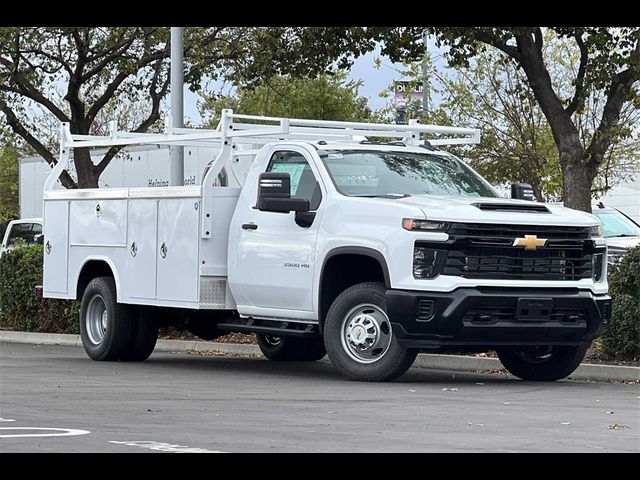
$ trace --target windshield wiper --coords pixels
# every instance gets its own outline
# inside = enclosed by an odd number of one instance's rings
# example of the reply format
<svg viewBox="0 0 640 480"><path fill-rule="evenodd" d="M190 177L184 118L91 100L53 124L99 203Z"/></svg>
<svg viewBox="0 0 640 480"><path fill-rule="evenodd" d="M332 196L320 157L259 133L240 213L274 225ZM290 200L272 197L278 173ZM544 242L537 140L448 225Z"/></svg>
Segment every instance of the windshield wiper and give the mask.
<svg viewBox="0 0 640 480"><path fill-rule="evenodd" d="M380 198L397 199L410 197L411 195L407 193L401 194L390 193L386 194L374 194L356 195L352 195L353 197L364 198Z"/></svg>
<svg viewBox="0 0 640 480"><path fill-rule="evenodd" d="M617 234L619 235L614 235L606 236L606 238L613 238L630 237L636 237L639 235L627 234Z"/></svg>

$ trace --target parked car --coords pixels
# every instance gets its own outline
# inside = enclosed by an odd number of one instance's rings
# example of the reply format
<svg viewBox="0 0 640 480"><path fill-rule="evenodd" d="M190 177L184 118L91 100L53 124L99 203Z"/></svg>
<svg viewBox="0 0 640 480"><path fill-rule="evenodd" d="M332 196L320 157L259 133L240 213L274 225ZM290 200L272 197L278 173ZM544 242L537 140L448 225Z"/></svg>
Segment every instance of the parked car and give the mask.
<svg viewBox="0 0 640 480"><path fill-rule="evenodd" d="M592 208L592 213L597 216L601 222L602 226L603 235L606 240L608 251L607 261L609 266L613 266L621 260L630 249L640 244L640 225L627 215L615 208L611 207L606 207L601 201L597 205Z"/></svg>
<svg viewBox="0 0 640 480"><path fill-rule="evenodd" d="M0 257L8 250L12 248L21 241L28 245L38 243L40 238L42 238L43 228L43 222L42 218L28 218L24 219L14 220L9 223L4 233L2 244L0 248Z"/></svg>

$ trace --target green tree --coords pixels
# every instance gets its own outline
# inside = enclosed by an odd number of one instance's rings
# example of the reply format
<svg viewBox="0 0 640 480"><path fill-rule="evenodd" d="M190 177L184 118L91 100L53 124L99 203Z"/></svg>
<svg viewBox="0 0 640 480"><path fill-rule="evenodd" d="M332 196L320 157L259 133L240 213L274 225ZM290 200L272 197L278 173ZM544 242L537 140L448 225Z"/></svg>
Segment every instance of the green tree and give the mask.
<svg viewBox="0 0 640 480"><path fill-rule="evenodd" d="M360 82L347 81L347 73L342 71L332 75L325 74L315 78L296 78L288 76L276 76L250 88L237 88L237 95L207 95L199 106L200 113L209 127L214 128L218 123L222 109L231 108L238 113L269 116L326 120L364 121L371 120L372 112L367 103L367 99L359 95Z"/></svg>
<svg viewBox="0 0 640 480"><path fill-rule="evenodd" d="M635 110L640 106L638 83L640 79L640 28L588 28L560 27L544 30L539 27L503 27L499 28L439 27L426 30L437 35L438 45L450 47L447 53L450 65L467 68L469 61L491 47L498 50L523 73L527 86L548 122L557 150L562 173L562 195L566 206L591 212L591 195L595 179L615 150L615 146L625 145L625 141L637 134L628 123L621 122L621 117L630 104ZM392 60L418 60L424 51L420 42L424 28L406 28L378 28L370 32L377 40L384 40L382 53L389 55ZM545 46L550 37L544 32L550 32L567 43L570 57L577 57L576 67L568 82L554 83L552 76L554 66L545 55ZM586 122L584 114L590 107L592 114ZM590 99L601 99L599 104L589 104Z"/></svg>
<svg viewBox="0 0 640 480"><path fill-rule="evenodd" d="M0 223L4 223L19 217L19 199L18 194L19 168L18 155L16 149L10 146L0 147Z"/></svg>
<svg viewBox="0 0 640 480"><path fill-rule="evenodd" d="M169 88L169 41L168 28L144 27L113 27L103 28L81 27L1 27L0 32L0 109L8 126L51 165L56 164L56 139L51 137L51 129L40 130L38 125L47 124L33 112L41 112L46 118L69 123L73 134L88 134L95 131L102 111L125 103L142 102L146 107L139 109L136 124L129 127L136 132L145 132L160 119L161 103ZM207 80L221 77L230 78L241 84L254 84L260 80L278 75L313 76L332 66L343 68L349 65L351 56L373 48L365 29L281 27L195 27L185 29L185 79L193 90L199 90ZM74 160L77 179L65 172L60 179L65 187L97 187L99 177L119 149L111 147L95 166L87 149L75 149Z"/></svg>

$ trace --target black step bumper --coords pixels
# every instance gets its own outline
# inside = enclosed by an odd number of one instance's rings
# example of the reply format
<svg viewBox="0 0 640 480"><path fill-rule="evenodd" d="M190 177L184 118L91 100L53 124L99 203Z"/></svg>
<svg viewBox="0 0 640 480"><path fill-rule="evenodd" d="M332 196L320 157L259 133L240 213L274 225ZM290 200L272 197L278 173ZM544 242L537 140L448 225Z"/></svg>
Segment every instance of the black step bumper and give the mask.
<svg viewBox="0 0 640 480"><path fill-rule="evenodd" d="M408 348L430 349L446 346L478 346L490 348L503 345L575 345L589 342L604 332L610 317L611 299L606 295L596 295L589 291L576 289L534 289L485 287L461 288L445 293L421 291L388 290L386 296L388 313L394 333L400 344Z"/></svg>

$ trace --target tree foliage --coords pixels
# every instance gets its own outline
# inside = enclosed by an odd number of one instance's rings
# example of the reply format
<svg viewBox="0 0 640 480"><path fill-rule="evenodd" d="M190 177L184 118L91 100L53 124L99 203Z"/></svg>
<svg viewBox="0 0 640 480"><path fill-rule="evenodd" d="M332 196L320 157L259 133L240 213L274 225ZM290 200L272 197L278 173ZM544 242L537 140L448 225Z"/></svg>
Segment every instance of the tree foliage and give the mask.
<svg viewBox="0 0 640 480"><path fill-rule="evenodd" d="M367 99L358 94L361 82L347 81L345 72L338 72L333 75L325 74L315 78L296 78L289 76L280 76L274 77L250 88L239 87L235 95L207 95L199 106L200 112L210 127L216 127L222 109L231 108L236 112L246 114L295 118L302 118L326 120L366 121L371 119L372 113L367 104Z"/></svg>
<svg viewBox="0 0 640 480"><path fill-rule="evenodd" d="M10 146L0 147L0 223L4 223L19 217L19 194L18 190L19 174L19 168L18 155L16 149Z"/></svg>
<svg viewBox="0 0 640 480"><path fill-rule="evenodd" d="M621 116L629 105L636 109L639 105L638 84L640 77L640 28L560 27L544 30L538 27L502 27L498 28L438 27L427 30L437 35L438 46L448 46L447 56L451 65L467 68L471 61L490 47L499 51L521 71L527 86L548 122L557 150L562 173L562 188L565 205L587 211L591 209L591 193L595 179L612 154L613 146L624 144L634 133L628 124L621 123ZM423 27L397 28L378 28L372 33L376 39L385 41L382 52L394 60L416 60L424 53L421 41ZM549 39L547 32L551 32L570 46L570 56L576 56L575 69L563 84L554 83L549 59L545 57L545 46ZM598 114L594 122L582 122L583 116L589 108L589 101L594 98L601 98L601 103L591 110Z"/></svg>
<svg viewBox="0 0 640 480"><path fill-rule="evenodd" d="M69 123L73 134L88 134L96 131L102 115L109 109L116 112L121 104L143 103L145 108L139 108L135 124L123 126L137 132L144 132L160 120L162 101L169 89L169 29L156 27L110 27L104 28L82 27L1 27L0 32L0 110L10 128L51 165L56 164L56 139L50 128L43 132L39 125L47 124L46 119ZM334 65L340 68L350 65L350 54L358 54L374 47L364 29L281 27L195 27L184 30L185 78L193 90L200 90L209 79L233 77L240 85L252 85L276 75L313 76ZM95 166L85 148L74 151L76 179L67 172L60 178L65 187L97 187L98 179L118 150L112 147Z"/></svg>

